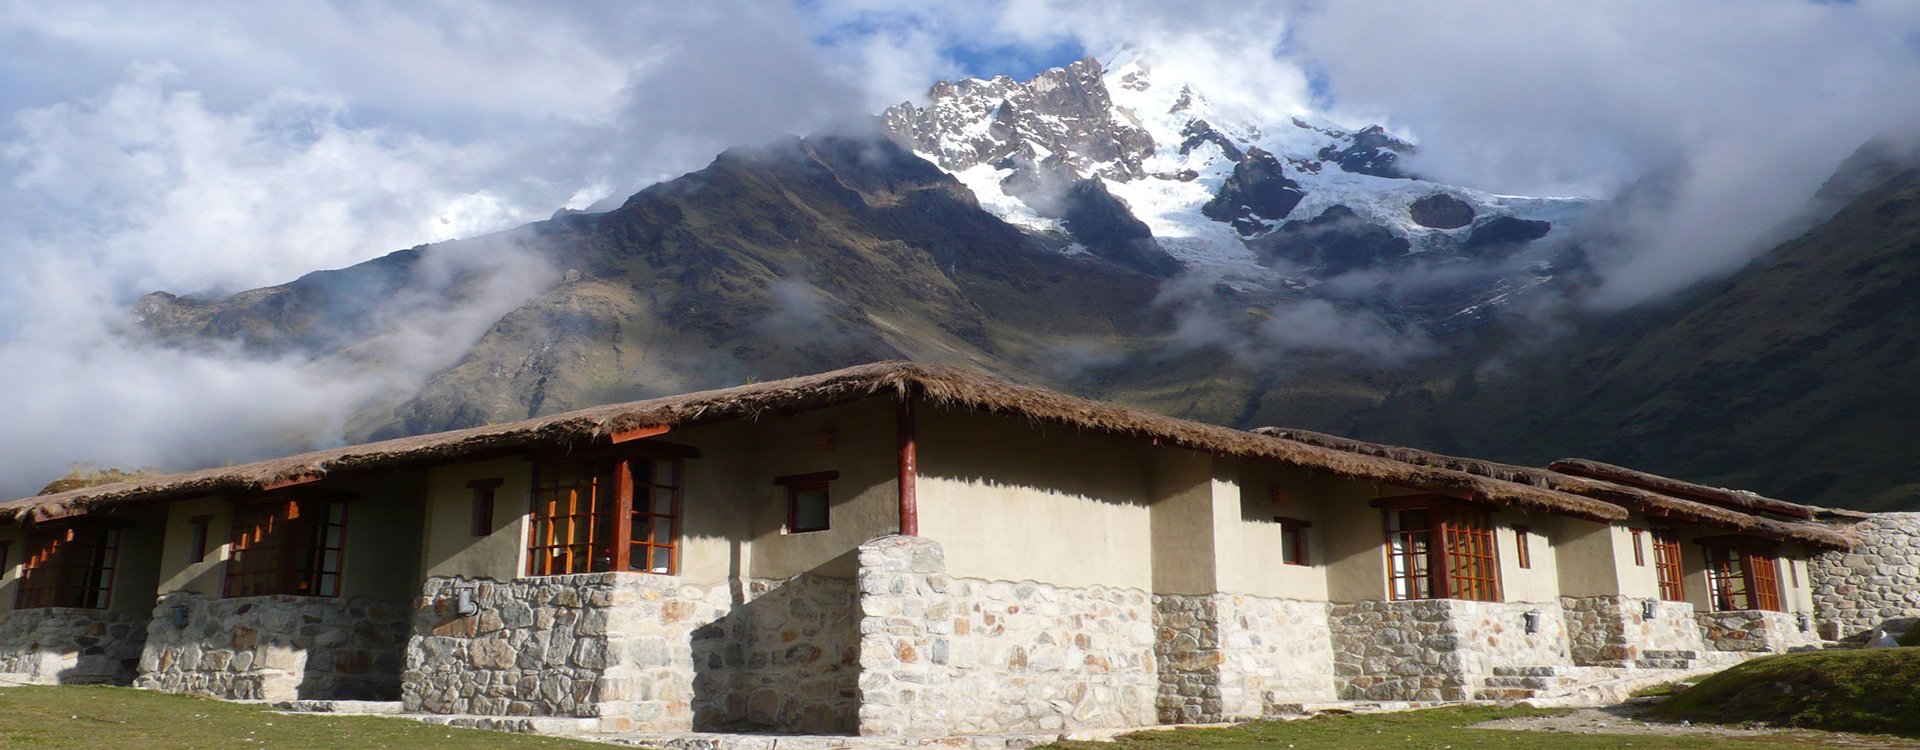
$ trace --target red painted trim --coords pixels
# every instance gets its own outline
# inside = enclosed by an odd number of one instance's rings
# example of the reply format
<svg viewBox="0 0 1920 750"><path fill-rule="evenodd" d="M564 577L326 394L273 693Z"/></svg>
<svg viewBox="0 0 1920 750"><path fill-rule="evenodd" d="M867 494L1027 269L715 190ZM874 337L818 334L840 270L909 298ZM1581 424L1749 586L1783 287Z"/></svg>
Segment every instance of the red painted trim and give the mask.
<svg viewBox="0 0 1920 750"><path fill-rule="evenodd" d="M664 425L652 425L611 433L611 443L618 444L656 436L669 432L670 428Z"/></svg>
<svg viewBox="0 0 1920 750"><path fill-rule="evenodd" d="M897 430L899 457L898 491L899 497L899 533L904 536L918 536L917 486L917 451L912 396L903 396L898 403Z"/></svg>

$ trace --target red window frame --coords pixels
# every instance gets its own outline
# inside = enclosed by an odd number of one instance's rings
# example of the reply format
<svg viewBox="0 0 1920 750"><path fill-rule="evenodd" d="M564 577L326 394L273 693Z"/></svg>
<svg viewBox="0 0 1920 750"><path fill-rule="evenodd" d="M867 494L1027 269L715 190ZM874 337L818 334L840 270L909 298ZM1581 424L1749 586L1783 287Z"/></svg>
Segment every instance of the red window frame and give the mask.
<svg viewBox="0 0 1920 750"><path fill-rule="evenodd" d="M824 531L831 529L831 504L830 483L839 477L839 471L823 471L774 478L774 484L784 488L786 501L784 532L788 534ZM819 525L803 524L801 506L805 493L821 492L820 499L826 505L821 509Z"/></svg>
<svg viewBox="0 0 1920 750"><path fill-rule="evenodd" d="M1503 601L1499 567L1498 549L1489 511L1453 499L1434 496L1416 496L1409 498L1390 498L1374 501L1383 510L1389 598L1395 600L1437 599L1444 598L1494 602Z"/></svg>
<svg viewBox="0 0 1920 750"><path fill-rule="evenodd" d="M296 496L279 496L234 502L223 595L228 598L277 595L324 597L339 597L344 566L348 504L345 496L306 493Z"/></svg>
<svg viewBox="0 0 1920 750"><path fill-rule="evenodd" d="M1300 519L1285 517L1275 517L1274 521L1280 525L1282 536L1282 561L1284 565L1303 566L1310 566L1309 535L1307 529L1311 527L1311 522Z"/></svg>
<svg viewBox="0 0 1920 750"><path fill-rule="evenodd" d="M1629 529L1631 539L1634 562L1636 566L1645 567L1645 558L1643 540L1643 530L1638 528L1630 528Z"/></svg>
<svg viewBox="0 0 1920 750"><path fill-rule="evenodd" d="M1681 556L1681 546L1676 532L1671 529L1654 529L1651 533L1660 598L1667 601L1686 601L1683 566Z"/></svg>
<svg viewBox="0 0 1920 750"><path fill-rule="evenodd" d="M111 605L111 593L118 565L120 530L113 525L82 519L32 529L27 532L27 548L15 604L17 609L60 607L87 609L104 609Z"/></svg>
<svg viewBox="0 0 1920 750"><path fill-rule="evenodd" d="M1709 599L1714 611L1730 611L1751 610L1784 611L1784 604L1780 593L1776 558L1770 547L1742 540L1729 541L1703 541L1709 580Z"/></svg>
<svg viewBox="0 0 1920 750"><path fill-rule="evenodd" d="M1516 564L1521 569L1531 569L1530 542L1530 527L1525 525L1515 525L1514 529L1516 542Z"/></svg>
<svg viewBox="0 0 1920 750"><path fill-rule="evenodd" d="M690 453L656 451L653 446L592 455L541 459L535 466L528 537L527 576L544 576L616 571L635 571L666 575L677 574L684 468L682 457Z"/></svg>

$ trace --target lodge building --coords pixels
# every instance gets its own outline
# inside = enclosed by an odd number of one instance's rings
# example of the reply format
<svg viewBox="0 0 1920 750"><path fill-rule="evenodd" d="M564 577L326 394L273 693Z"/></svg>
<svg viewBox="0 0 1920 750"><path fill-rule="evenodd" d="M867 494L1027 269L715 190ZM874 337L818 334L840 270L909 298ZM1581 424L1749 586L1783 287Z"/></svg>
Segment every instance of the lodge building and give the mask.
<svg viewBox="0 0 1920 750"><path fill-rule="evenodd" d="M1038 731L1262 717L1328 701L1447 701L1544 697L1820 644L1858 626L1831 620L1811 560L1843 557L1864 514L1816 508L1575 459L1535 470L1285 429L1243 431L1147 413L928 364L882 363L815 375L46 495L0 504L0 675L36 682L112 682L230 699L398 699L407 711L458 715L578 717L606 730L714 730L913 735Z"/></svg>

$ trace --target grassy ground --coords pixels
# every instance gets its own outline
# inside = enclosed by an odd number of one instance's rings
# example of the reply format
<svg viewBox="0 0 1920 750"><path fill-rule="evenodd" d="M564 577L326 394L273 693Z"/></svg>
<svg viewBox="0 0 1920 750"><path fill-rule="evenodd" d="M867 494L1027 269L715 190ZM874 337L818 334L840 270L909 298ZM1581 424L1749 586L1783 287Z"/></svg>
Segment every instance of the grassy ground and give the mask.
<svg viewBox="0 0 1920 750"><path fill-rule="evenodd" d="M1497 719L1558 713L1552 710L1480 706L1358 716L1325 716L1293 722L1255 722L1232 727L1144 732L1121 737L1114 743L1062 743L1061 750L1263 750L1293 748L1320 750L1466 750L1495 747L1522 750L1574 750L1634 748L1734 750L1758 750L1817 747L1874 747L1877 743L1802 734L1753 737L1667 736L1551 733L1469 728L1476 723Z"/></svg>
<svg viewBox="0 0 1920 750"><path fill-rule="evenodd" d="M66 686L0 688L0 748L115 750L233 750L237 748L293 748L307 750L371 750L379 748L442 748L460 750L495 750L537 748L566 750L608 747L603 745L532 736L439 727L393 718L277 714L260 707L119 688Z"/></svg>
<svg viewBox="0 0 1920 750"><path fill-rule="evenodd" d="M1899 648L1790 654L1751 661L1712 676L1660 704L1652 714L1664 718L1726 723L1765 722L1775 725L1920 737L1920 648Z"/></svg>

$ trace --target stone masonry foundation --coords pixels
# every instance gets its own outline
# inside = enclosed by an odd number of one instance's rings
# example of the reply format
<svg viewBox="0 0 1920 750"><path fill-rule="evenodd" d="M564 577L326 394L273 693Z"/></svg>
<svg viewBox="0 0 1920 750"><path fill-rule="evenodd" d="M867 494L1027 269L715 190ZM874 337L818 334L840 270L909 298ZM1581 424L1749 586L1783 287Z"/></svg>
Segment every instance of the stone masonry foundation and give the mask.
<svg viewBox="0 0 1920 750"><path fill-rule="evenodd" d="M1560 602L1566 614L1572 660L1575 665L1622 667L1641 660L1650 652L1700 652L1706 649L1691 603L1618 596L1563 597ZM1646 617L1646 606L1651 601L1653 617Z"/></svg>
<svg viewBox="0 0 1920 750"><path fill-rule="evenodd" d="M1328 604L1232 594L1216 594L1199 596L1155 595L1156 655L1160 672L1156 705L1160 721L1167 723L1213 722L1271 717L1290 712L1290 705L1336 698Z"/></svg>
<svg viewBox="0 0 1920 750"><path fill-rule="evenodd" d="M1849 527L1856 538L1854 552L1828 552L1811 558L1808 565L1818 619L1828 630L1826 636L1836 639L1854 636L1868 631L1891 619L1920 617L1920 561L1920 513L1883 513Z"/></svg>
<svg viewBox="0 0 1920 750"><path fill-rule="evenodd" d="M932 540L894 536L875 540L860 547L860 734L924 735L1064 730L1148 725L1155 722L1154 610L1150 596L1144 591L1101 587L1081 588L948 577L943 550Z"/></svg>
<svg viewBox="0 0 1920 750"><path fill-rule="evenodd" d="M145 616L94 609L66 608L38 608L0 612L0 674L10 679L39 684L130 684L135 678L148 623Z"/></svg>
<svg viewBox="0 0 1920 750"><path fill-rule="evenodd" d="M1799 614L1754 610L1698 613L1697 620L1707 649L1726 652L1770 652L1775 653L1820 647L1821 641L1808 620L1808 628L1802 628Z"/></svg>
<svg viewBox="0 0 1920 750"><path fill-rule="evenodd" d="M1495 668L1565 666L1571 664L1565 615L1558 603L1491 603L1455 600L1371 601L1334 605L1331 614L1334 667L1343 700L1469 700ZM1525 620L1529 612L1538 612L1538 632L1526 633Z"/></svg>
<svg viewBox="0 0 1920 750"><path fill-rule="evenodd" d="M136 687L225 698L279 701L299 699L389 700L399 695L402 652L407 630L403 604L371 600L286 596L267 596L217 599L177 591L160 598L148 627Z"/></svg>
<svg viewBox="0 0 1920 750"><path fill-rule="evenodd" d="M455 578L430 579L416 608L402 699L405 710L449 714L598 717L604 729L615 731L720 731L765 730L844 734L854 729L856 638L852 582L818 576L706 586L688 584L678 577L635 573L603 573L522 579L507 583ZM463 617L456 608L463 590L478 610Z"/></svg>

